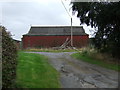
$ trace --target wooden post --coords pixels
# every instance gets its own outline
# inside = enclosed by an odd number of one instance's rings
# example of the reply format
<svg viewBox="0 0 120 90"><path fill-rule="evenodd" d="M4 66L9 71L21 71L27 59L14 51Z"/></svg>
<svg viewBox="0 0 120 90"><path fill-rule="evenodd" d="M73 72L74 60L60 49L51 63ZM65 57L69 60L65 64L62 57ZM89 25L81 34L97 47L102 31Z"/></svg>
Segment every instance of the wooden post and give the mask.
<svg viewBox="0 0 120 90"><path fill-rule="evenodd" d="M71 18L71 45L73 48L73 35L72 24L72 16Z"/></svg>

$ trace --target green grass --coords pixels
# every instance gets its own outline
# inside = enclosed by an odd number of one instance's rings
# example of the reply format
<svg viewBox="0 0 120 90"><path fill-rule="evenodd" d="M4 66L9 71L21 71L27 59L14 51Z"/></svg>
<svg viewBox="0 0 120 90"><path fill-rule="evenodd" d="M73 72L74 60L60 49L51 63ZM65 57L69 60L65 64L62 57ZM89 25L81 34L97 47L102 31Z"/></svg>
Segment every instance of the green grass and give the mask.
<svg viewBox="0 0 120 90"><path fill-rule="evenodd" d="M60 49L62 50L58 49L60 50L48 49L27 49L24 51L33 52L51 52L55 53L64 52L75 52L77 50L71 49Z"/></svg>
<svg viewBox="0 0 120 90"><path fill-rule="evenodd" d="M109 69L116 70L116 71L120 71L120 65L116 64L112 64L105 62L101 60L97 60L93 57L87 56L89 55L84 55L81 53L75 53L71 55L73 57L79 60L81 60L87 62L91 64L95 64L102 67Z"/></svg>
<svg viewBox="0 0 120 90"><path fill-rule="evenodd" d="M19 52L18 55L18 62L17 71L16 86L18 88L60 88L59 77L59 73L48 63L47 59L48 58L42 55L30 53Z"/></svg>

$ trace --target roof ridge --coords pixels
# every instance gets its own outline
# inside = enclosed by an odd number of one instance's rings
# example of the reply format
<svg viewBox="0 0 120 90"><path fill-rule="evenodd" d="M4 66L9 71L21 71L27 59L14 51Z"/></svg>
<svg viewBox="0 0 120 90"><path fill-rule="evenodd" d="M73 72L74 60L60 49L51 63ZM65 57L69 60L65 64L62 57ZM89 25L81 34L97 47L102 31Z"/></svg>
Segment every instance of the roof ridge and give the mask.
<svg viewBox="0 0 120 90"><path fill-rule="evenodd" d="M72 27L67 25L65 26L30 26L33 27L46 27L44 28L49 27ZM78 28L82 27L81 28L84 26L71 26L74 27L80 27Z"/></svg>

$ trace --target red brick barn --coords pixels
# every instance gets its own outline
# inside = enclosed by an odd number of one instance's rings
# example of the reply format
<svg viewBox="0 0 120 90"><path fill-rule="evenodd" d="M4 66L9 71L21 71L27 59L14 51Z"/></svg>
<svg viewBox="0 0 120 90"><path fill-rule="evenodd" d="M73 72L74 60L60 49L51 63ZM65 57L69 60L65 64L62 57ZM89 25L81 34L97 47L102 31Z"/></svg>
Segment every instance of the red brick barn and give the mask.
<svg viewBox="0 0 120 90"><path fill-rule="evenodd" d="M23 35L22 41L23 47L24 49L29 48L43 48L56 47L60 46L65 42L67 38L70 39L71 35L71 26L32 26L30 29L30 30L27 34ZM76 47L83 47L88 45L88 34L86 34L82 26L73 26L73 46Z"/></svg>

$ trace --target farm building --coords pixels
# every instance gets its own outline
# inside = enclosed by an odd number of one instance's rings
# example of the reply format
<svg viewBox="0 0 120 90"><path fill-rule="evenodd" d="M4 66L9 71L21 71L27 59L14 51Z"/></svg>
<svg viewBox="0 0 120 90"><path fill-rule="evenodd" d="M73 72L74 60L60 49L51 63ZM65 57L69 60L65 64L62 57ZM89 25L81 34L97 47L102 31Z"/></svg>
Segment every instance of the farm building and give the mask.
<svg viewBox="0 0 120 90"><path fill-rule="evenodd" d="M17 49L21 49L21 41L13 39L14 42L17 48Z"/></svg>
<svg viewBox="0 0 120 90"><path fill-rule="evenodd" d="M31 26L31 27L28 33L24 35L23 36L22 41L23 47L24 49L29 48L43 48L58 47L62 45L66 40L70 40L71 36L71 26ZM86 34L82 26L74 26L72 27L73 35L73 46L76 47L83 47L88 45L88 34ZM70 42L68 45L70 46Z"/></svg>

